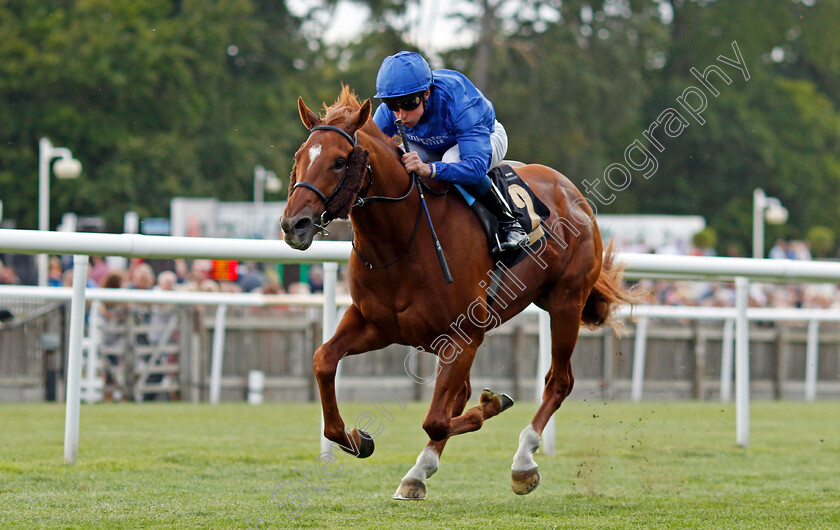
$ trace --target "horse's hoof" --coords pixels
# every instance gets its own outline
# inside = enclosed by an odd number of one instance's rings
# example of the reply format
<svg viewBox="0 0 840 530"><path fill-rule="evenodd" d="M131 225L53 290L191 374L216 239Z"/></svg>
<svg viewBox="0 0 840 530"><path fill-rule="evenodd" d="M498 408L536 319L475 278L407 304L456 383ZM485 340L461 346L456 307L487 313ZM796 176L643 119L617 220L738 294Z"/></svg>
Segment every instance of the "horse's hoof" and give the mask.
<svg viewBox="0 0 840 530"><path fill-rule="evenodd" d="M518 495L527 495L537 488L540 482L540 475L537 466L531 469L523 471L512 471L512 488L514 493Z"/></svg>
<svg viewBox="0 0 840 530"><path fill-rule="evenodd" d="M336 442L335 444L344 452L358 458L366 458L372 455L375 447L373 439L369 434L364 431L357 431L356 429L352 429L348 434L350 438L348 445L343 445Z"/></svg>
<svg viewBox="0 0 840 530"><path fill-rule="evenodd" d="M485 388L482 393L481 399L480 400L481 402L488 401L494 396L498 396L500 400L501 406L500 413L505 411L513 406L514 402L512 398L506 394L502 393L498 394L487 388Z"/></svg>
<svg viewBox="0 0 840 530"><path fill-rule="evenodd" d="M366 458L372 455L374 451L375 447L374 440L367 432L363 431L357 431L359 435L360 441L358 448L358 452L356 455L357 458Z"/></svg>
<svg viewBox="0 0 840 530"><path fill-rule="evenodd" d="M503 392L502 394L499 394L502 406L501 411L499 412L504 412L513 406L514 402L512 398Z"/></svg>
<svg viewBox="0 0 840 530"><path fill-rule="evenodd" d="M403 479L392 499L399 500L425 500L426 492L426 485L421 481L416 479L407 479Z"/></svg>

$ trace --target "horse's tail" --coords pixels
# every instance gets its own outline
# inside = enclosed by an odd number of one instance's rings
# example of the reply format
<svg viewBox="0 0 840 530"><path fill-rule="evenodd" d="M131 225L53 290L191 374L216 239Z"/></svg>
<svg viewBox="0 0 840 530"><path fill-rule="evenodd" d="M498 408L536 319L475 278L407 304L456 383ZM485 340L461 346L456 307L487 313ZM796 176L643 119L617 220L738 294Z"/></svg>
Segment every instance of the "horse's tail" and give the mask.
<svg viewBox="0 0 840 530"><path fill-rule="evenodd" d="M585 303L582 314L582 322L592 328L608 325L620 331L621 323L612 320L613 313L619 305L639 303L642 299L640 295L622 286L622 278L625 265L614 263L615 249L611 240L605 251L600 274Z"/></svg>

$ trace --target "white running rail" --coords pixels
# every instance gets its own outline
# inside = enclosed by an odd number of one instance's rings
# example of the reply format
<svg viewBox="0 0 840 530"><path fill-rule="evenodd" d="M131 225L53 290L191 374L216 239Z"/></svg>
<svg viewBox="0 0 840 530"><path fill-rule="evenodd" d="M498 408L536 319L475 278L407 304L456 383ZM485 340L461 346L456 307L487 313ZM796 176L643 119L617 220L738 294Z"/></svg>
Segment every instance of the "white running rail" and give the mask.
<svg viewBox="0 0 840 530"><path fill-rule="evenodd" d="M246 260L295 263L347 262L351 252L351 242L316 242L305 252L294 250L281 241L155 236L128 234L63 233L45 231L0 229L0 251L30 254L73 254L76 265L71 300L71 324L68 357L67 407L65 441L65 463L75 464L78 445L78 429L84 301L99 295L84 288L88 255L152 258L194 258ZM736 282L735 332L736 398L736 442L745 448L749 442L749 379L747 294L749 278L778 281L812 281L837 283L840 279L840 264L786 260L758 260L743 258L698 257L620 253L616 261L626 264L627 277L661 277L727 280ZM324 332L327 337L334 331L335 319L337 308L334 304L324 310ZM335 300L335 293L324 292L324 300ZM336 285L334 279L325 279L325 288ZM809 371L812 358L809 350Z"/></svg>

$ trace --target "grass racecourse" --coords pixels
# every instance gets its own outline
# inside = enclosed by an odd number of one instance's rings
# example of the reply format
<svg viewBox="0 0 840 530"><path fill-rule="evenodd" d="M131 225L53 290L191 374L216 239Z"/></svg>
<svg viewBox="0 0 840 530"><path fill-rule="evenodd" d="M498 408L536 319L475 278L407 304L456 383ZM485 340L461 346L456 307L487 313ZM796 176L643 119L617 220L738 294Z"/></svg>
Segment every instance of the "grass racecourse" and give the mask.
<svg viewBox="0 0 840 530"><path fill-rule="evenodd" d="M420 427L426 403L383 404L393 421L369 403L345 403L342 411L349 424L363 412L378 414L382 427L373 456L363 461L344 455L317 470L319 410L316 404L226 404L219 406L180 404L100 404L82 406L78 466L63 465L64 408L56 404L0 404L0 528L341 528L840 528L840 402L753 402L749 449L735 446L734 406L708 402L634 403L569 400L557 414L557 454L537 456L543 483L530 496L518 497L510 491L510 466L520 430L528 423L536 405L524 401L485 424L481 431L453 438L446 449L438 473L429 480L427 501L392 501L395 488L427 440Z"/></svg>

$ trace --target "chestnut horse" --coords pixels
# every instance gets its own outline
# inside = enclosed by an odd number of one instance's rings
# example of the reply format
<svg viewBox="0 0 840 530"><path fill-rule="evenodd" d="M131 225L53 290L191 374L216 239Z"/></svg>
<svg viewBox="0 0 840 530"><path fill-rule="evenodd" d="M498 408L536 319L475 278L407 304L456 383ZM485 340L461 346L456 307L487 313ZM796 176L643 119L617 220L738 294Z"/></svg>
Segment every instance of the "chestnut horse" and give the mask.
<svg viewBox="0 0 840 530"><path fill-rule="evenodd" d="M445 284L428 223L420 221L424 210L414 181L402 166L397 145L370 120L371 100L361 104L347 86L322 119L298 99L299 114L310 135L295 155L288 201L281 224L288 245L305 251L320 228L333 219L350 215L354 233L354 251L349 261L349 287L353 302L342 318L333 337L314 352L314 371L319 385L325 425L324 436L362 459L373 452L373 439L366 432L346 429L335 398L335 377L339 361L346 355L354 355L396 344L408 345L439 356L433 396L422 427L431 439L394 494L395 499L425 499L426 481L438 468L439 458L449 437L480 429L483 422L514 404L508 396L484 390L477 406L463 411L471 394L470 368L488 327L495 327L534 303L550 313L552 364L546 376L542 402L530 424L521 432L512 467L512 488L518 494L527 494L539 485L540 476L533 455L539 447L542 429L570 392L574 383L570 361L582 323L597 327L606 323L617 303L632 302L632 295L621 287L621 270L612 266L611 248L604 257L600 234L592 211L575 186L559 172L541 165L524 165L516 170L552 212L545 225L546 239L535 245L523 261L497 274L501 284L491 305L487 304L488 277L494 265L477 216L456 191L428 196L428 208L455 281ZM440 184L430 181L424 184L440 190Z"/></svg>

